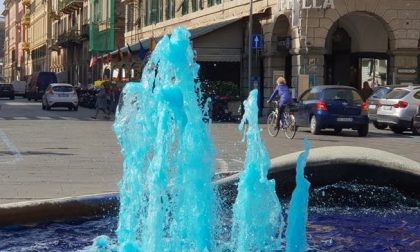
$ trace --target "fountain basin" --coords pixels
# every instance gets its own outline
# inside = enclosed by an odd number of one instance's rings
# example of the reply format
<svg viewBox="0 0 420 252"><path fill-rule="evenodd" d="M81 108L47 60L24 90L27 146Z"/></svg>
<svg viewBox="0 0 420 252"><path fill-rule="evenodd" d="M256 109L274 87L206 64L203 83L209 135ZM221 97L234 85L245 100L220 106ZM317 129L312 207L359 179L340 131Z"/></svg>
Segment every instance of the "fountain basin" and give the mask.
<svg viewBox="0 0 420 252"><path fill-rule="evenodd" d="M343 146L312 148L304 171L311 184L312 189L341 182L348 182L362 184L393 187L407 196L420 200L420 188L417 183L420 179L420 163L388 152L366 148ZM118 193L108 193L106 194L87 195L76 197L69 197L65 198L14 203L0 205L0 227L15 225L27 225L44 222L87 217L95 217L114 214L118 212L119 200ZM300 152L294 153L272 159L272 165L268 177L276 180L276 190L279 198L288 198L295 186L295 172L296 158ZM234 200L236 196L236 183L239 178L239 173L225 178L219 179L215 182L224 197Z"/></svg>

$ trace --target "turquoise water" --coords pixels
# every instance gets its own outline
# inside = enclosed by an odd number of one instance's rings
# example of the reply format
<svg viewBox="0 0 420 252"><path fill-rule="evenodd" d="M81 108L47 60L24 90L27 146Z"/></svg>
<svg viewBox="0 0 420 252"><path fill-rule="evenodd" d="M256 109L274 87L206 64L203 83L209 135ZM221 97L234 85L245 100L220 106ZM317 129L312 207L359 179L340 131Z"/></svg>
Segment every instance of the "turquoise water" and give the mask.
<svg viewBox="0 0 420 252"><path fill-rule="evenodd" d="M215 151L209 130L211 123L205 124L208 108L201 109L202 96L198 79L198 65L195 61L189 38L190 34L186 29L176 28L171 36L165 36L158 44L144 70L141 82L127 84L117 111L114 128L123 156L123 178L120 184L120 206L118 227L116 231L117 243L113 242L108 236L97 237L91 250L103 251L257 251L278 250L282 248L282 241L284 224L281 206L275 192L275 182L267 180L268 169L271 165L267 151L261 139L258 121L258 90L253 90L244 104L245 113L240 126L244 133L247 147L244 170L239 183L237 199L233 207L233 218L230 230L230 239L221 238L226 232L221 201L218 197L212 182L215 172ZM299 184L292 200L292 209L289 215L290 223L287 228L296 227L290 232L286 232L286 241L295 244L305 244L299 248L306 248L306 233L298 234L301 230L305 230L307 216L301 216L304 220L298 221L299 214L306 213L309 183L304 181ZM308 146L298 162L301 175L297 177L298 181L304 180L303 171L309 150Z"/></svg>

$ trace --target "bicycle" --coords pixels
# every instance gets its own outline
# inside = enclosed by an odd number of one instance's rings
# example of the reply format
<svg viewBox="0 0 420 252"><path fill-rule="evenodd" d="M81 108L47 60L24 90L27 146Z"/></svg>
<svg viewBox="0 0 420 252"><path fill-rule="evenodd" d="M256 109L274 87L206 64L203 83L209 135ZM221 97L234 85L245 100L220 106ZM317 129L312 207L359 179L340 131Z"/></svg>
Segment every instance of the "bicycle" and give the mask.
<svg viewBox="0 0 420 252"><path fill-rule="evenodd" d="M283 113L283 120L280 121L280 128L276 128L276 122L277 118L279 115L279 110L276 102L276 104L275 109L268 115L267 120L267 124L268 132L270 136L275 137L277 136L280 130L284 131L285 135L288 139L293 139L296 133L297 129L296 123L294 115L290 112L289 113L288 108L287 106L285 110Z"/></svg>

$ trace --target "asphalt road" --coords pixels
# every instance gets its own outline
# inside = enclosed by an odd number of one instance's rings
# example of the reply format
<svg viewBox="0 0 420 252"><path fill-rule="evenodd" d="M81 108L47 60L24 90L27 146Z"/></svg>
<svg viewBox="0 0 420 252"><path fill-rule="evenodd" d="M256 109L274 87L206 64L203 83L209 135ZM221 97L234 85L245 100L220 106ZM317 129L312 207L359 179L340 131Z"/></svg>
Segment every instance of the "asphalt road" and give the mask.
<svg viewBox="0 0 420 252"><path fill-rule="evenodd" d="M13 101L0 98L0 204L38 199L55 198L117 191L122 169L122 161L119 148L112 130L112 120L106 120L102 119L94 120L89 117L94 114L94 110L80 107L78 112L62 109L57 109L50 111L43 111L39 102L29 102L25 99L17 98ZM381 131L371 128L368 137L358 137L356 132L346 131L339 135L327 131L318 136L311 135L308 129L299 129L295 139L289 141L281 132L277 138L269 137L264 124L261 124L262 137L265 142L271 158L297 151L303 150L303 139L306 135L311 140L312 148L327 146L359 146L382 150L397 154L411 159L420 162L420 137L408 134L396 135L389 130ZM242 136L238 129L238 124L228 123L214 123L211 130L217 152L217 166L218 172L226 172L242 169L245 152L245 144L242 140Z"/></svg>

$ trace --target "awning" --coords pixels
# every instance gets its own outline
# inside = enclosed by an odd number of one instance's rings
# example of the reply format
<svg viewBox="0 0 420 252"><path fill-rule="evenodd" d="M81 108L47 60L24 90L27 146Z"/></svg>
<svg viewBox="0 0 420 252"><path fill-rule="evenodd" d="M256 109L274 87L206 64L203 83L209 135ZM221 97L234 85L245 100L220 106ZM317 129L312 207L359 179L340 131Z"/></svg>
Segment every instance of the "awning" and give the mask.
<svg viewBox="0 0 420 252"><path fill-rule="evenodd" d="M229 20L224 21L201 27L189 30L191 34L191 39L194 39L215 31L242 19L242 17L238 18L236 18ZM141 39L140 42L134 44L130 45L129 46L132 52L135 53L139 51L140 49L140 43L141 43L144 49L149 49L150 47L150 38L146 38L148 39ZM128 51L128 46L126 46L119 49L122 53L127 53ZM115 56L118 52L118 50L116 50L110 53ZM157 42L158 41L163 37L161 36L159 37L155 38ZM105 54L101 56L98 58L102 58L109 54Z"/></svg>

